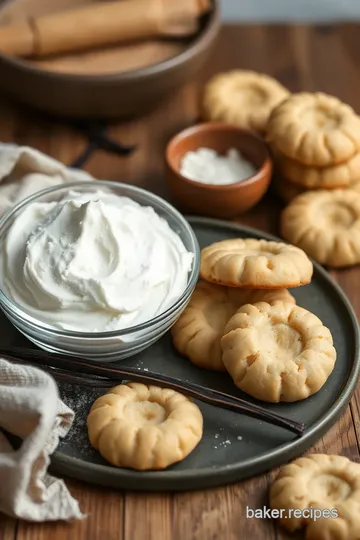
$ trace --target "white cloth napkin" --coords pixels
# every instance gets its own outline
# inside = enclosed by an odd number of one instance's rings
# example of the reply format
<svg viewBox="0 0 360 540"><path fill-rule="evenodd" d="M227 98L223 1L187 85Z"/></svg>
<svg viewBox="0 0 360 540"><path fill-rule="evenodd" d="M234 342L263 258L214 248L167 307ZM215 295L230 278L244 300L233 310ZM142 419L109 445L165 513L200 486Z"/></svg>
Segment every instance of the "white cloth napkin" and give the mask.
<svg viewBox="0 0 360 540"><path fill-rule="evenodd" d="M72 497L63 480L56 479L47 473L50 457L56 448L60 437L64 437L72 425L74 414L59 398L56 383L47 373L29 366L15 365L0 358L0 428L22 439L22 444L18 450L14 450L5 434L0 431L0 511L9 515L33 521L66 520L83 517L76 500Z"/></svg>
<svg viewBox="0 0 360 540"><path fill-rule="evenodd" d="M73 498L62 480L56 479L47 473L50 457L56 448L60 437L64 437L72 425L74 414L59 398L56 382L47 374L29 366L14 365L0 358L0 512L20 518L34 521L67 520L83 517L78 504ZM91 176L82 171L68 168L59 162L32 148L0 143L0 216L24 198L42 189L70 181L92 180ZM21 438L23 442L19 450L14 450L7 437L1 429Z"/></svg>
<svg viewBox="0 0 360 540"><path fill-rule="evenodd" d="M0 143L0 216L23 199L40 190L59 184L71 181L79 181L94 180L89 174L81 170L68 168L58 161L36 150L29 147Z"/></svg>

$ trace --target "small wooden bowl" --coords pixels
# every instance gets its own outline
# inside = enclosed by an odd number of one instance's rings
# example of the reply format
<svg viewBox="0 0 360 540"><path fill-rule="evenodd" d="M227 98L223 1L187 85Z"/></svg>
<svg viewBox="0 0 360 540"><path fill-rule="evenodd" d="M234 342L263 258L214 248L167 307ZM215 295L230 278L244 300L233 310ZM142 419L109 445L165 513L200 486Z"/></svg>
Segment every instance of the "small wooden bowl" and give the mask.
<svg viewBox="0 0 360 540"><path fill-rule="evenodd" d="M166 157L167 179L175 205L184 213L197 214L219 218L231 219L243 213L251 208L263 197L270 183L273 168L269 150L265 142L253 133L228 124L210 122L196 125L181 132L170 141L166 149ZM257 172L254 176L234 184L220 185L213 185L205 184L188 179L179 173L182 158L187 152L196 150L200 147L210 148L221 154L225 154L229 148L234 148L241 152L246 158L256 166Z"/></svg>

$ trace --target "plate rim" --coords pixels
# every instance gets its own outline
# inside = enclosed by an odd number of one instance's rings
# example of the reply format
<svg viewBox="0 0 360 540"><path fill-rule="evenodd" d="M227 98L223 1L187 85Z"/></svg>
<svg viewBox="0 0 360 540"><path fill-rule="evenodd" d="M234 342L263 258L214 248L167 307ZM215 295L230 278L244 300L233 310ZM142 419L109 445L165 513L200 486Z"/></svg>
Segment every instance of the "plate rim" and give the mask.
<svg viewBox="0 0 360 540"><path fill-rule="evenodd" d="M325 434L328 430L335 423L347 406L354 392L360 372L360 333L358 321L351 303L342 289L322 266L313 261L314 269L337 294L346 310L351 324L354 340L353 360L351 370L341 392L326 413L314 424L310 427L302 437L285 443L269 452L265 452L237 463L188 471L138 471L106 465L91 463L78 458L69 456L56 450L51 459L51 467L54 472L67 475L75 478L100 485L137 491L178 491L200 489L218 486L243 480L252 476L264 473L274 467L299 455ZM268 240L285 242L280 238L271 234L243 224L198 216L185 216L191 226L196 225L220 228L234 231L238 231Z"/></svg>

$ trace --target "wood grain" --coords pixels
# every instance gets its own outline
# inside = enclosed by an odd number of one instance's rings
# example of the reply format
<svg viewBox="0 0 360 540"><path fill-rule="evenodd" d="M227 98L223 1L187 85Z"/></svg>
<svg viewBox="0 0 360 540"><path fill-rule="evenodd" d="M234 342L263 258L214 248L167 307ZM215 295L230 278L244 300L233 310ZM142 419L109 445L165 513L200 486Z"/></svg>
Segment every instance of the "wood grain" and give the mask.
<svg viewBox="0 0 360 540"><path fill-rule="evenodd" d="M136 540L144 538L151 540L156 540L159 538L173 538L172 531L172 495L168 494L147 494L127 493L125 496L124 533L124 537L128 540Z"/></svg>
<svg viewBox="0 0 360 540"><path fill-rule="evenodd" d="M17 521L14 519L6 517L1 514L0 515L0 540L15 540L16 536L17 528Z"/></svg>
<svg viewBox="0 0 360 540"><path fill-rule="evenodd" d="M109 131L116 140L125 144L136 144L138 148L131 157L119 157L98 151L85 166L96 177L133 183L167 197L168 192L164 176L163 154L166 143L173 134L197 120L199 95L202 82L215 72L234 68L253 69L275 76L293 91L323 91L334 94L347 102L360 112L360 71L358 67L360 59L360 26L313 27L259 26L243 27L231 25L224 28L211 61L198 81L181 90L158 110L144 118L124 124L110 126ZM108 540L234 540L249 538L253 540L281 540L303 538L303 533L288 535L279 529L275 522L246 519L246 506L257 508L267 504L268 485L278 473L274 471L245 482L211 490L173 494L132 494L102 490L70 480L67 482L74 495L79 499L82 510L90 515L86 520L72 524L50 524L40 525L19 523L17 530L15 520L0 518L0 540L73 540L91 540L101 538ZM0 140L17 142L34 146L67 163L71 163L84 148L86 139L68 127L43 119L37 114L0 101ZM359 462L360 428L360 385L351 403L339 421L310 451L341 454ZM242 223L277 234L281 202L270 192L254 210L238 219ZM349 297L360 318L360 296L357 292L360 275L360 268L331 273Z"/></svg>
<svg viewBox="0 0 360 540"><path fill-rule="evenodd" d="M123 515L125 510L123 493L110 490L105 490L87 485L85 490L83 484L73 481L66 482L70 490L74 497L78 499L82 512L89 517L81 521L77 521L73 523L47 523L38 525L33 523L20 522L18 526L16 540L47 540L51 539L72 540L98 540L102 538L108 540L123 540Z"/></svg>

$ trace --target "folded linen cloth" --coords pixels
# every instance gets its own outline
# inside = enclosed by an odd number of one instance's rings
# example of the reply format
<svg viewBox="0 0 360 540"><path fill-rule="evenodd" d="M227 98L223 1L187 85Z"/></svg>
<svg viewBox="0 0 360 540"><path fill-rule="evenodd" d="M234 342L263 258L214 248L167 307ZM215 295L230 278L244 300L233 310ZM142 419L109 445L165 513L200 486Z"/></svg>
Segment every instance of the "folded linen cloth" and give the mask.
<svg viewBox="0 0 360 540"><path fill-rule="evenodd" d="M46 155L35 149L29 147L16 145L12 144L0 143L0 216L23 199L40 190L59 184L71 181L79 181L94 180L89 174L81 170L68 168L58 161Z"/></svg>
<svg viewBox="0 0 360 540"><path fill-rule="evenodd" d="M14 450L5 433L0 431L0 511L9 515L33 521L66 520L83 517L76 500L72 497L63 480L57 479L47 473L50 457L58 445L59 439L67 434L73 422L74 414L59 398L56 382L46 373L30 366L15 365L0 358L0 429L21 438L22 444L18 450Z"/></svg>
<svg viewBox="0 0 360 540"><path fill-rule="evenodd" d="M14 365L0 358L0 512L32 521L65 520L83 517L76 500L72 498L63 481L52 477L47 472L51 455L57 447L60 437L64 437L72 425L74 414L59 398L56 384L48 374L32 367ZM0 143L0 216L24 198L42 189L66 182L92 180L91 176L82 171L68 168L56 160L51 158L32 148ZM21 438L23 442L19 450L14 450L3 430Z"/></svg>

